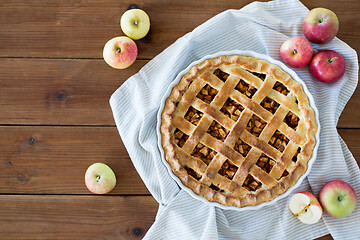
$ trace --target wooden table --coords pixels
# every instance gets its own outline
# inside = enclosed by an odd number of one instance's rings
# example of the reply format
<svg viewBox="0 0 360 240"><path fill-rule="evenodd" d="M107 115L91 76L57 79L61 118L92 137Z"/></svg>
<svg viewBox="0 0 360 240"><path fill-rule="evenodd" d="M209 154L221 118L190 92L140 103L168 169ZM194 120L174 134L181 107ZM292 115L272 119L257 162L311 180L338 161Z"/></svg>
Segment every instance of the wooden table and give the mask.
<svg viewBox="0 0 360 240"><path fill-rule="evenodd" d="M135 170L116 129L108 101L111 94L129 77L134 74L151 59L177 39L218 13L231 8L238 9L251 2L250 0L225 1L215 0L211 1L203 0L170 1L160 0L147 1L83 0L0 0L0 174L0 239L138 239L142 237L154 221L158 205L146 188ZM137 4L148 13L151 19L151 30L146 38L136 41L139 51L138 59L133 66L125 70L113 70L102 60L102 48L108 39L122 34L118 20L130 4ZM309 9L320 6L334 10L341 21L338 37L360 52L360 0L339 1L335 0L302 0ZM358 89L343 112L338 125L339 132L356 158L360 160L360 110L360 93ZM104 162L111 166L117 176L117 185L109 195L91 195L84 185L84 172L92 162ZM320 239L332 239L330 235Z"/></svg>

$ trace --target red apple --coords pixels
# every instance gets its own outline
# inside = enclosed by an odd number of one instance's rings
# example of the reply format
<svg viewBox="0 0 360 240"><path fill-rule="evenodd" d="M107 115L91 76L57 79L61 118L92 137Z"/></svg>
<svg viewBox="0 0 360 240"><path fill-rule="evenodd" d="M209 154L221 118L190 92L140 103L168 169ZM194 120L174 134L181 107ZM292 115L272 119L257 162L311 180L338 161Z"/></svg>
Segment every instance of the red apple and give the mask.
<svg viewBox="0 0 360 240"><path fill-rule="evenodd" d="M316 223L321 219L322 213L322 208L320 204L316 198L313 194L309 192L304 191L294 194L290 199L289 204L289 208L292 213L296 216L297 216L300 221L307 224L312 224Z"/></svg>
<svg viewBox="0 0 360 240"><path fill-rule="evenodd" d="M304 38L300 37L294 37L285 41L282 45L280 49L280 55L284 62L290 66L294 68L300 68L306 66L310 62L312 57L313 51L311 44Z"/></svg>
<svg viewBox="0 0 360 240"><path fill-rule="evenodd" d="M105 45L103 51L103 57L106 63L110 65L112 67L118 69L123 69L128 67L134 63L136 59L137 55L137 47L134 41L127 37L124 36L120 37L116 37L108 41Z"/></svg>
<svg viewBox="0 0 360 240"><path fill-rule="evenodd" d="M326 212L330 215L336 218L342 218L347 216L355 210L357 203L357 196L355 190L347 183L343 181L339 180L332 180L323 186L319 193L319 199L321 204Z"/></svg>
<svg viewBox="0 0 360 240"><path fill-rule="evenodd" d="M98 194L102 194L110 192L115 186L116 184L116 177L114 173L111 168L107 165L102 163L93 163L87 170L85 174L85 183L87 188L93 193Z"/></svg>
<svg viewBox="0 0 360 240"><path fill-rule="evenodd" d="M316 53L310 63L309 68L310 72L314 78L322 82L329 83L333 82L339 79L344 75L346 67L345 61L342 56L338 53L334 51L330 50L323 50Z"/></svg>
<svg viewBox="0 0 360 240"><path fill-rule="evenodd" d="M305 36L308 40L314 43L324 43L329 41L333 39L336 35L338 31L339 27L339 22L337 17L335 13L328 9L322 8L314 8L307 14L303 21L302 29Z"/></svg>

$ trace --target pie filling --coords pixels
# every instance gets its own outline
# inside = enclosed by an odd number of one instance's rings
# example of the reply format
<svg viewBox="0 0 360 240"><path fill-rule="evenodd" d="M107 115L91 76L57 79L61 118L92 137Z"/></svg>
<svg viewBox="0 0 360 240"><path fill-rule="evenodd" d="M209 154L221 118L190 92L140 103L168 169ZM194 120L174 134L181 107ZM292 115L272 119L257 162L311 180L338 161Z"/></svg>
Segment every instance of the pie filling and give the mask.
<svg viewBox="0 0 360 240"><path fill-rule="evenodd" d="M299 118L298 116L290 111L289 111L285 118L284 117L284 121L287 125L295 130L296 130L297 127L300 119Z"/></svg>
<svg viewBox="0 0 360 240"><path fill-rule="evenodd" d="M249 146L249 145L245 143L239 138L235 144L234 149L238 152L244 157L246 157L251 148L251 146Z"/></svg>
<svg viewBox="0 0 360 240"><path fill-rule="evenodd" d="M184 117L184 118L190 122L195 125L199 125L198 124L200 120L203 115L203 113L197 110L191 106L190 106L189 110L187 112Z"/></svg>
<svg viewBox="0 0 360 240"><path fill-rule="evenodd" d="M213 74L219 78L221 80L225 82L229 76L230 75L222 71L218 68L219 69L214 70Z"/></svg>
<svg viewBox="0 0 360 240"><path fill-rule="evenodd" d="M238 168L237 166L229 162L231 161L227 160L223 163L223 164L218 173L223 176L227 177L228 179L232 180L232 179L236 172Z"/></svg>
<svg viewBox="0 0 360 240"><path fill-rule="evenodd" d="M175 145L176 143L179 147L183 147L183 146L188 138L189 136L182 132L181 130L177 129L174 132L174 139Z"/></svg>
<svg viewBox="0 0 360 240"><path fill-rule="evenodd" d="M242 186L243 187L250 191L255 191L261 188L262 184L261 182L256 180L251 174L248 174Z"/></svg>
<svg viewBox="0 0 360 240"><path fill-rule="evenodd" d="M198 143L191 154L191 156L195 157L201 160L207 165L210 163L217 153L217 152L207 147L201 143Z"/></svg>
<svg viewBox="0 0 360 240"><path fill-rule="evenodd" d="M272 137L271 137L269 142L271 146L275 147L277 149L281 152L283 152L285 149L289 141L289 139L287 137L277 130L276 130Z"/></svg>
<svg viewBox="0 0 360 240"><path fill-rule="evenodd" d="M220 110L223 113L227 116L235 121L237 121L241 113L244 109L244 107L235 101L230 98L229 97L223 106Z"/></svg>
<svg viewBox="0 0 360 240"><path fill-rule="evenodd" d="M200 99L209 104L211 103L218 92L217 90L213 88L208 84L206 84L201 90L196 97Z"/></svg>
<svg viewBox="0 0 360 240"><path fill-rule="evenodd" d="M278 103L274 100L268 97L265 97L261 103L260 104L260 105L273 114L275 113L279 106L279 103Z"/></svg>
<svg viewBox="0 0 360 240"><path fill-rule="evenodd" d="M252 134L257 137L258 137L266 125L266 122L261 119L257 116L256 115L252 115L252 116L248 123L246 127L246 131L247 130Z"/></svg>
<svg viewBox="0 0 360 240"><path fill-rule="evenodd" d="M286 96L288 96L286 95L290 92L289 91L281 82L278 81L274 84L273 89L275 90Z"/></svg>
<svg viewBox="0 0 360 240"><path fill-rule="evenodd" d="M229 132L229 130L228 130L222 126L216 121L214 120L211 124L210 128L207 131L209 134L223 142L227 136Z"/></svg>
<svg viewBox="0 0 360 240"><path fill-rule="evenodd" d="M241 92L243 94L250 98L254 95L257 90L255 87L245 82L244 80L240 79L240 80L236 87L235 88Z"/></svg>
<svg viewBox="0 0 360 240"><path fill-rule="evenodd" d="M256 164L258 166L263 170L268 173L270 173L271 170L274 165L275 165L276 161L270 157L269 157L264 154L262 154Z"/></svg>

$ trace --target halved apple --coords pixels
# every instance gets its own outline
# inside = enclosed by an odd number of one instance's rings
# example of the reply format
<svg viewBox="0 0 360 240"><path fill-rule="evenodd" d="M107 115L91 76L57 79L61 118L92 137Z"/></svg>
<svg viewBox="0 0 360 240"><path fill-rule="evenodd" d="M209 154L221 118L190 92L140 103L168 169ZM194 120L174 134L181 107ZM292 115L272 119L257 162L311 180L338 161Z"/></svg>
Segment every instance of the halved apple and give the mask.
<svg viewBox="0 0 360 240"><path fill-rule="evenodd" d="M289 208L292 213L302 222L306 224L312 224L316 223L321 219L322 213L322 208L320 204L316 198L313 194L305 191L294 194L290 199L289 204Z"/></svg>

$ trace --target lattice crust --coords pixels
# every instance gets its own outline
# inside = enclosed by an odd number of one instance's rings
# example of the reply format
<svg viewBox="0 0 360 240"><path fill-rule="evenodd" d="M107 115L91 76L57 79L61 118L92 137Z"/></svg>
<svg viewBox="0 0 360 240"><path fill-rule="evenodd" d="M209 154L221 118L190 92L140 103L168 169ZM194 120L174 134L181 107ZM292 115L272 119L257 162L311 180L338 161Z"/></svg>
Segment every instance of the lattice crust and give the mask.
<svg viewBox="0 0 360 240"><path fill-rule="evenodd" d="M161 123L162 144L166 159L175 175L188 187L197 194L204 197L210 201L215 201L225 205L240 207L259 204L274 199L296 183L299 177L305 173L314 148L317 125L314 113L309 104L308 99L300 84L295 81L285 72L277 66L256 58L236 55L232 56L223 56L207 60L191 68L174 88L165 103Z"/></svg>

